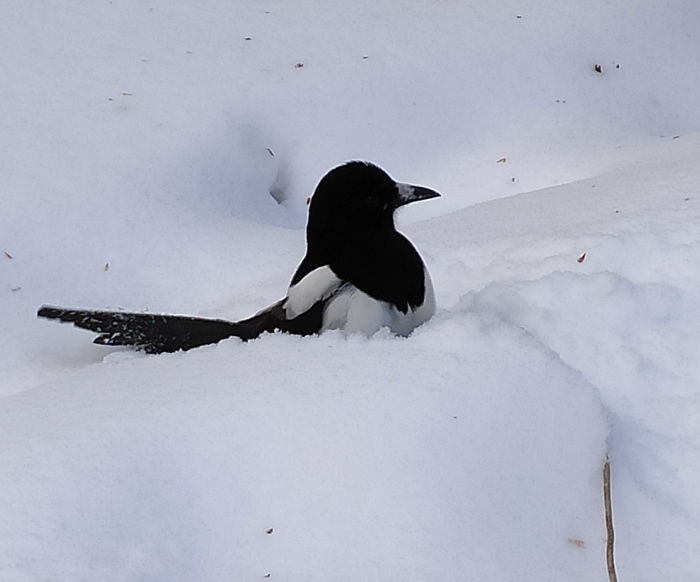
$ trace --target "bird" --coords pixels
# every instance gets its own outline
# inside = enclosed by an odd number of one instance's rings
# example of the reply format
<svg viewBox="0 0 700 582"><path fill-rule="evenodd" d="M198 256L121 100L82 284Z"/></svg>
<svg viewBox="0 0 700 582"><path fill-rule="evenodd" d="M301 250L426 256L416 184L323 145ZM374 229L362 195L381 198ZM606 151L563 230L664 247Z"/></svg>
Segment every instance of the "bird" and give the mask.
<svg viewBox="0 0 700 582"><path fill-rule="evenodd" d="M411 203L439 197L440 193L430 188L395 181L380 167L370 162L353 160L332 168L319 182L310 198L306 231L306 253L293 275L285 297L247 319L236 321L164 314L74 309L45 305L38 310L37 316L75 325L99 334L92 342L107 346L125 346L151 354L184 351L236 336L244 341L254 339L266 332L283 332L306 336L333 329L370 336L386 326L396 335L406 336L433 316L436 310L435 292L428 270L416 248L395 226L394 216L397 209Z"/></svg>

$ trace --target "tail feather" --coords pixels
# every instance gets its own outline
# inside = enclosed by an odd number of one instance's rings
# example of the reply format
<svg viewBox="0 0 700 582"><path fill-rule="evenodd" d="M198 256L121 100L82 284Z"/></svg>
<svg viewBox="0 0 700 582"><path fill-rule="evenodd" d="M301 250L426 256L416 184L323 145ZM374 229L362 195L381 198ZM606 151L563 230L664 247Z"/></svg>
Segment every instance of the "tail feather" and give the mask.
<svg viewBox="0 0 700 582"><path fill-rule="evenodd" d="M100 334L92 341L97 344L111 346L126 346L152 354L190 349L209 344L213 344L230 337L237 337L245 341L254 339L266 332L281 331L299 335L308 335L320 332L325 300L317 303L307 311L293 319L287 319L283 305L283 299L248 319L234 322L224 320L160 314L71 309L43 305L38 312L39 317L71 323L80 328Z"/></svg>
<svg viewBox="0 0 700 582"><path fill-rule="evenodd" d="M158 314L67 309L58 307L44 306L38 312L39 317L61 321L100 334L93 340L95 344L114 346L128 346L151 353L174 352L180 350L187 350L207 344L212 344L233 336L246 340L253 339L266 331L275 330L273 308L242 322L231 322L222 320Z"/></svg>

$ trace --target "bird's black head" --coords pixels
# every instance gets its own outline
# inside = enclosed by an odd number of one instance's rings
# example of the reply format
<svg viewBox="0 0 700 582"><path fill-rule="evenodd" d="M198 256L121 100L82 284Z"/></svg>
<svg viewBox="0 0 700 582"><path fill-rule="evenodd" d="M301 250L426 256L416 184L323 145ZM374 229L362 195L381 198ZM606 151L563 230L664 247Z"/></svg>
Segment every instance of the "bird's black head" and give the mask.
<svg viewBox="0 0 700 582"><path fill-rule="evenodd" d="M384 170L370 163L357 161L351 161L328 172L320 181L311 200L307 232L308 236L326 240L335 236L361 235L374 230L394 229L393 216L395 209L411 202L438 197L438 193L428 188L395 182Z"/></svg>

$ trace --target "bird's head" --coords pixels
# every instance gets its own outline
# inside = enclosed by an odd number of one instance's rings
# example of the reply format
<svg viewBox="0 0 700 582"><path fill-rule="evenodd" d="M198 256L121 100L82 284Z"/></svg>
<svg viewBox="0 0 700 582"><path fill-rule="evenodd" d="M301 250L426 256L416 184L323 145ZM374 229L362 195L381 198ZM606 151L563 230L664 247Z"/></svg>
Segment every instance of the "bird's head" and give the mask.
<svg viewBox="0 0 700 582"><path fill-rule="evenodd" d="M395 209L412 202L438 197L440 194L428 188L395 182L384 170L368 162L352 161L332 169L321 179L311 199L309 213L308 232L337 234L341 236L354 233L360 234L377 229L394 228L393 217Z"/></svg>

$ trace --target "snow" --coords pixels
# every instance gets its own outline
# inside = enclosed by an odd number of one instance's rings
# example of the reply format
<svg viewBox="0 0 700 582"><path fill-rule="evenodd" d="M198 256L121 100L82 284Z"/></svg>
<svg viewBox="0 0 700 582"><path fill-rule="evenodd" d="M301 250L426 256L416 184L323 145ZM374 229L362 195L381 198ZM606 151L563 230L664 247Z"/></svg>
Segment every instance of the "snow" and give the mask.
<svg viewBox="0 0 700 582"><path fill-rule="evenodd" d="M602 470L605 454L610 455L617 572L623 581L700 580L700 478L700 282L697 254L700 247L700 111L697 107L700 5L690 0L569 3L521 2L359 2L341 5L263 0L176 2L56 2L8 4L1 22L0 183L0 581L258 580L601 580L606 578ZM272 334L246 344L233 340L183 353L150 356L91 345L89 333L35 319L40 304L180 313L233 319L247 316L281 298L304 251L305 201L324 172L348 159L373 160L398 180L435 188L443 197L402 209L397 222L425 258L437 291L438 313L407 339L381 331L371 339L332 332L308 339Z"/></svg>

